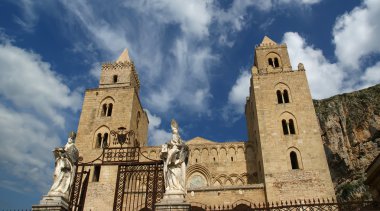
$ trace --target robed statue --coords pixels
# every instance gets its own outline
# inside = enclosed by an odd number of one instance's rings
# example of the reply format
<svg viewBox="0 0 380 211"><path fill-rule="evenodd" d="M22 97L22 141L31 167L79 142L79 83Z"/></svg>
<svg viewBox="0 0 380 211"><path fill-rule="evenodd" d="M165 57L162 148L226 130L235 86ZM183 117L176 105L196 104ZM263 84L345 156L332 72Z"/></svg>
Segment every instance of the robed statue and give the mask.
<svg viewBox="0 0 380 211"><path fill-rule="evenodd" d="M79 156L79 152L74 143L76 135L75 132L71 132L69 136L67 144L63 147L53 149L53 153L55 158L55 164L54 177L53 175L54 182L47 195L50 196L60 196L68 200L75 174L76 168L75 164L78 160Z"/></svg>
<svg viewBox="0 0 380 211"><path fill-rule="evenodd" d="M177 122L174 120L171 121L172 136L171 140L166 143L162 145L161 154L161 158L164 163L164 170L165 190L165 194L186 194L186 170L188 159L189 150L187 145L184 143L179 134L179 128Z"/></svg>

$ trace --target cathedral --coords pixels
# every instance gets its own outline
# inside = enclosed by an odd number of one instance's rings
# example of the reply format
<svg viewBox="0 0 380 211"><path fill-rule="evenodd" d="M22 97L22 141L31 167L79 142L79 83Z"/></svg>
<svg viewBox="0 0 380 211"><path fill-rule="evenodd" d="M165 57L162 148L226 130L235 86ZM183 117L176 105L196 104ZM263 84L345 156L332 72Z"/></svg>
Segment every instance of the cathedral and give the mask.
<svg viewBox="0 0 380 211"><path fill-rule="evenodd" d="M286 44L278 44L265 36L261 43L256 46L253 65L251 72L249 95L246 99L245 110L248 137L248 141L220 142L199 137L185 141L189 148L189 155L186 173L186 202L194 206L209 205L231 205L239 201L253 203L274 202L323 198L335 199L334 189L325 154L304 66L300 63L295 69L291 66ZM86 173L86 185L80 190L85 193L85 200L75 199L81 202L84 210L120 210L142 210L143 204L159 201L162 196L162 181L149 182L153 178L160 178L160 154L161 146L147 146L149 119L141 103L139 94L140 82L137 71L126 49L115 62L102 64L99 87L86 90L77 132L76 145L80 154L80 163L89 165L78 165L78 169ZM140 163L145 163L141 169L136 167ZM133 159L125 161L126 157L133 157Z"/></svg>

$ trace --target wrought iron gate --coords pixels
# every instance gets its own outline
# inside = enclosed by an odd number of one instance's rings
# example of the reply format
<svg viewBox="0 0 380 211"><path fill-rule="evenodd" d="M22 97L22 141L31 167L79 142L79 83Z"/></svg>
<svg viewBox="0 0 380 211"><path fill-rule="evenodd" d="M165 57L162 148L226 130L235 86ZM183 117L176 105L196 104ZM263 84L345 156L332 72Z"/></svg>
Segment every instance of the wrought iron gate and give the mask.
<svg viewBox="0 0 380 211"><path fill-rule="evenodd" d="M69 205L69 210L77 211L81 211L83 210L86 196L88 183L89 181L90 170L86 171L85 172L84 166L77 166L77 167L74 178L73 186L71 192L70 200Z"/></svg>
<svg viewBox="0 0 380 211"><path fill-rule="evenodd" d="M118 170L117 182L116 187L114 201L114 206L113 210L119 211L124 210L130 211L145 210L154 210L154 204L162 198L164 190L163 166L162 162L147 162L145 163L141 163L126 165L119 165Z"/></svg>

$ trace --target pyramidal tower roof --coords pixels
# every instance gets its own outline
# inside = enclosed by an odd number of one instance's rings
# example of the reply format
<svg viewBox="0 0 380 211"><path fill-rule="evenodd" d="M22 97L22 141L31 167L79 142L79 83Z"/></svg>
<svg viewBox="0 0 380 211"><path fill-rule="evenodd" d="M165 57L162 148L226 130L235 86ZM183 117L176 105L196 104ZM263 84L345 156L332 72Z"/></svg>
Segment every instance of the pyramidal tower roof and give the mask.
<svg viewBox="0 0 380 211"><path fill-rule="evenodd" d="M262 41L260 45L261 46L273 45L277 45L277 43L275 42L267 36L265 36Z"/></svg>
<svg viewBox="0 0 380 211"><path fill-rule="evenodd" d="M131 62L129 55L128 50L126 47L124 50L116 61L117 62Z"/></svg>

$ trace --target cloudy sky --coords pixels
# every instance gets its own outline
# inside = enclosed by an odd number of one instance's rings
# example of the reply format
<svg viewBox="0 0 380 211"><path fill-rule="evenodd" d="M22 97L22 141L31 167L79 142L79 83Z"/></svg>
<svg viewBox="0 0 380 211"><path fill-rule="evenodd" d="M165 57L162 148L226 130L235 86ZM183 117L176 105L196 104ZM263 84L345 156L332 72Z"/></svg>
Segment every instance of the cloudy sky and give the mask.
<svg viewBox="0 0 380 211"><path fill-rule="evenodd" d="M68 131L76 130L85 89L97 87L101 63L115 60L124 48L128 48L141 80L140 98L149 115L149 144L160 144L168 139L170 118L177 119L181 128L182 137L187 140L199 136L216 141L247 140L244 112L244 102L248 92L250 69L253 63L254 46L260 43L265 34L278 43L287 43L293 68L301 61L305 66L313 97L319 99L380 83L380 2L376 0L309 0L253 0L227 1L205 0L177 1L173 0L99 1L0 0L0 6L0 208L26 208L38 202L47 191L52 181L53 161L52 148L65 144Z"/></svg>

